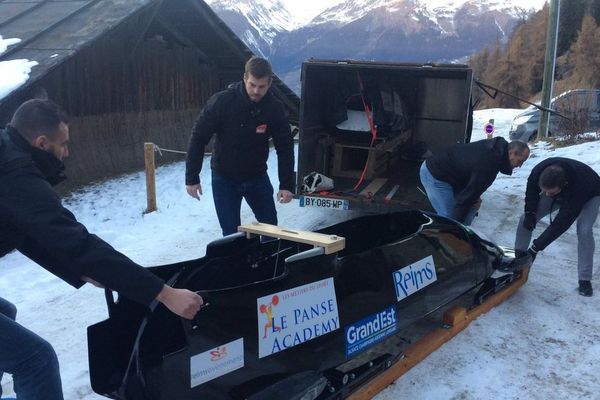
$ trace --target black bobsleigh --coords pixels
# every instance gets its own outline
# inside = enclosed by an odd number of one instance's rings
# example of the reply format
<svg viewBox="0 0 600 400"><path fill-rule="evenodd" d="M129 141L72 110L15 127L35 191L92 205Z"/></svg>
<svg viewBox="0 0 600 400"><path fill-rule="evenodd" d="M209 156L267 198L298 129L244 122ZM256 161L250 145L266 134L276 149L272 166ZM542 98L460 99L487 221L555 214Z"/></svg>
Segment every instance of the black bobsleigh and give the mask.
<svg viewBox="0 0 600 400"><path fill-rule="evenodd" d="M240 227L243 232L210 242L204 258L149 269L173 286L198 291L207 303L192 321L181 319L160 305L148 309L121 297L116 300L107 292L109 318L88 328L89 362L92 389L97 393L113 399L141 400L258 399L316 399L341 398L377 372L387 368L401 356L404 347L403 332L424 317L466 293L474 292L474 302L479 302L519 273L500 274L494 272L514 261L513 254L480 237L470 229L452 220L419 211L404 211L390 214L360 217L314 232L299 232L261 224ZM249 237L253 229L265 235Z"/></svg>

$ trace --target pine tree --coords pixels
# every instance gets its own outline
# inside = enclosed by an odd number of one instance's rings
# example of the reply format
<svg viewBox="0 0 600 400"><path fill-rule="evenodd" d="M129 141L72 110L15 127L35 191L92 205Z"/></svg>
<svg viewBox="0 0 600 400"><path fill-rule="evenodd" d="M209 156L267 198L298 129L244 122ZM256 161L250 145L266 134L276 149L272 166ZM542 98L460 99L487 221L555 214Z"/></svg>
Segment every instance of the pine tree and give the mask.
<svg viewBox="0 0 600 400"><path fill-rule="evenodd" d="M588 1L582 0L562 0L560 4L559 17L559 25L557 51L557 56L563 55L571 46L577 38L578 31L579 31ZM549 7L546 4L545 8Z"/></svg>
<svg viewBox="0 0 600 400"><path fill-rule="evenodd" d="M591 15L594 19L596 24L600 27L600 0L591 0L590 3L590 7L589 11Z"/></svg>
<svg viewBox="0 0 600 400"><path fill-rule="evenodd" d="M600 30L596 24L594 18L590 15L586 15L583 19L581 29L578 34L576 42L571 46L570 55L574 69L573 81L584 87L597 87L600 85L599 74L596 67L597 63L600 58Z"/></svg>

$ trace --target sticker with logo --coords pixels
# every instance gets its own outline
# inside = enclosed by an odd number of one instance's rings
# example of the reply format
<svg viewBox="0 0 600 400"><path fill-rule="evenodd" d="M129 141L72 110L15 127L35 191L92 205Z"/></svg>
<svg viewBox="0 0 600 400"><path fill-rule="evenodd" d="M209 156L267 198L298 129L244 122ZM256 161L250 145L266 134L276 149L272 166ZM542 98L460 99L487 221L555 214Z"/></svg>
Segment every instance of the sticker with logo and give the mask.
<svg viewBox="0 0 600 400"><path fill-rule="evenodd" d="M329 333L340 328L337 302L334 287L333 278L326 279L265 296L257 299L258 335L259 359L268 356L306 342Z"/></svg>
<svg viewBox="0 0 600 400"><path fill-rule="evenodd" d="M397 301L400 301L414 293L437 281L437 274L432 256L431 255L423 259L401 269L393 272L393 276L394 284L397 296Z"/></svg>
<svg viewBox="0 0 600 400"><path fill-rule="evenodd" d="M190 358L190 380L192 388L241 368L244 366L244 352L243 337L233 341L202 353L195 355Z"/></svg>
<svg viewBox="0 0 600 400"><path fill-rule="evenodd" d="M261 124L256 127L256 133L262 134L266 133L267 129L267 124Z"/></svg>
<svg viewBox="0 0 600 400"><path fill-rule="evenodd" d="M368 348L380 342L389 336L397 332L398 328L396 317L396 311L394 305L374 314L369 316L345 328L346 357L351 357Z"/></svg>

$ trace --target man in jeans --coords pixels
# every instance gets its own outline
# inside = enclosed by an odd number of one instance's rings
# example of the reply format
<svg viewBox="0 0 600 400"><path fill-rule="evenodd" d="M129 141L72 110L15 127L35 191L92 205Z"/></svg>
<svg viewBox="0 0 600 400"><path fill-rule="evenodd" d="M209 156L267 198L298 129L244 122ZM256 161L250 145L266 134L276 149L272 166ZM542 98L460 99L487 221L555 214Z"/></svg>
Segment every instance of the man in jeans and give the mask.
<svg viewBox="0 0 600 400"><path fill-rule="evenodd" d="M588 297L594 295L591 283L595 245L593 234L593 226L597 218L600 205L600 176L586 164L569 158L552 157L541 162L533 168L527 183L524 214L520 219L516 234L515 249L519 255L527 255L533 261L538 251L544 250L547 246L563 234L573 223L577 220L579 294ZM539 220L559 208L555 217L550 219L550 224L538 238L529 246L533 232Z"/></svg>
<svg viewBox="0 0 600 400"><path fill-rule="evenodd" d="M178 315L191 320L203 303L202 297L188 290L170 287L149 271L135 263L86 229L61 203L52 186L65 179L63 159L69 155L69 128L66 114L54 103L48 100L29 100L19 107L5 131L0 131L0 257L15 249L66 282L77 288L88 282L111 289L132 300L144 305L159 302ZM48 342L15 321L16 307L0 297L0 372L12 373L15 392L20 400L62 400L63 396L57 356Z"/></svg>
<svg viewBox="0 0 600 400"><path fill-rule="evenodd" d="M508 143L502 136L489 140L483 140L465 144L457 144L430 157L422 164L420 172L421 181L426 191L428 198L436 212L440 215L454 219L469 226L475 217L476 210L480 197L493 182L499 172L510 176L514 168L519 167L528 159L530 151L526 143L519 141Z"/></svg>
<svg viewBox="0 0 600 400"><path fill-rule="evenodd" d="M276 225L277 219L272 186L267 173L267 161L269 153L269 138L273 138L278 160L279 190L276 197L280 203L287 203L292 200L294 183L294 164L293 143L290 126L287 120L283 106L269 90L272 82L272 67L266 59L253 57L246 63L243 80L212 96L203 109L193 128L187 153L185 182L187 194L199 200L202 190L199 174L201 170L205 148L212 136L216 134L211 162L213 199L223 235L227 235L237 232L237 228L241 223L240 211L242 198L246 200L258 221Z"/></svg>

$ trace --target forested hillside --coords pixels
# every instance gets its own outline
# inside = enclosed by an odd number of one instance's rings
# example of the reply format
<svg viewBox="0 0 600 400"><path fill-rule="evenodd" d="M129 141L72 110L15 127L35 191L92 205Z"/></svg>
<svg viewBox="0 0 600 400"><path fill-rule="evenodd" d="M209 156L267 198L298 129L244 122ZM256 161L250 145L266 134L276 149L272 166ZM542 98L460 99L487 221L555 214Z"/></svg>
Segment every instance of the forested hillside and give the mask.
<svg viewBox="0 0 600 400"><path fill-rule="evenodd" d="M514 95L531 100L539 100L542 86L549 6L547 3L543 9L518 25L507 44L498 42L469 58L469 64L473 67L476 79ZM581 88L600 88L600 0L561 0L554 89L554 96L568 89ZM495 107L518 108L526 105L514 98L500 94L494 99L478 91L481 99L477 108L491 108Z"/></svg>

